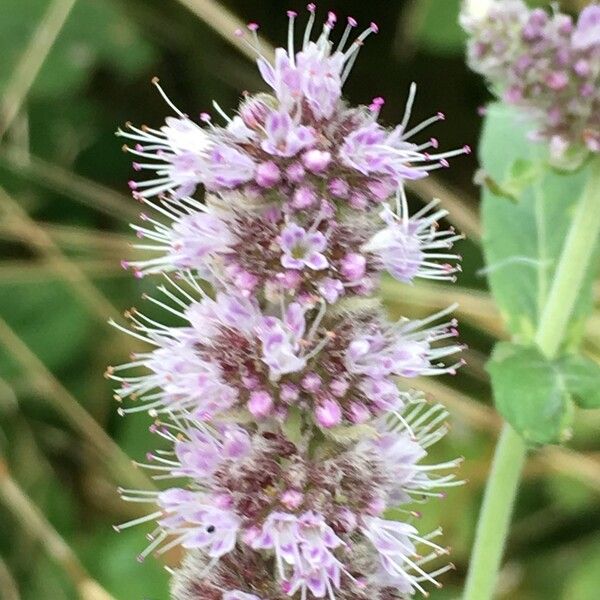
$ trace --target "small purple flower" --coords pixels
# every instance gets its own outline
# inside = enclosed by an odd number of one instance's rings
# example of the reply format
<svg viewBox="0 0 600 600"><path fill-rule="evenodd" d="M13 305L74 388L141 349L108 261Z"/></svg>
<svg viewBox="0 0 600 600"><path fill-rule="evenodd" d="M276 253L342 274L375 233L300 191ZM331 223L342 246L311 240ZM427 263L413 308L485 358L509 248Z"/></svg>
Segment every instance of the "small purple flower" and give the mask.
<svg viewBox="0 0 600 600"><path fill-rule="evenodd" d="M280 180L281 174L278 166L272 161L267 161L258 165L256 169L255 179L259 186L266 188L271 188Z"/></svg>
<svg viewBox="0 0 600 600"><path fill-rule="evenodd" d="M287 112L273 112L268 115L265 124L265 129L266 137L262 143L262 149L275 156L290 157L295 155L303 149L315 142L315 136L313 128L295 123Z"/></svg>
<svg viewBox="0 0 600 600"><path fill-rule="evenodd" d="M211 476L216 470L221 461L220 447L215 438L203 431L196 429L188 431L189 440L178 440L175 444L175 452L181 467L174 469L174 473L183 476L191 477L198 480L202 480Z"/></svg>
<svg viewBox="0 0 600 600"><path fill-rule="evenodd" d="M339 403L332 399L325 399L315 408L315 417L318 424L323 428L328 429L336 426L340 424L342 420L342 411Z"/></svg>
<svg viewBox="0 0 600 600"><path fill-rule="evenodd" d="M318 288L319 292L329 304L334 304L344 293L344 286L340 280L328 277L320 281Z"/></svg>
<svg viewBox="0 0 600 600"><path fill-rule="evenodd" d="M318 47L317 44L311 43L297 55L297 66L302 84L302 92L317 120L331 117L341 97L342 84L341 75L345 60L344 56L340 53L334 53L331 57L324 56L323 48Z"/></svg>
<svg viewBox="0 0 600 600"><path fill-rule="evenodd" d="M446 252L461 237L452 230L445 231L436 227L437 220L445 216L447 211L434 211L426 216L411 219L403 212L397 216L387 207L380 213L387 226L379 231L363 246L363 250L372 253L380 262L381 267L387 271L396 279L403 282L411 282L417 277L441 280L452 280L458 268L446 262L433 262L438 259L457 261L461 257ZM424 215L428 209L436 204L432 203L423 210Z"/></svg>
<svg viewBox="0 0 600 600"><path fill-rule="evenodd" d="M159 162L153 163L133 163L136 170L146 169L156 171L158 178L143 182L132 182L130 187L143 197L150 197L173 189L177 197L187 196L193 193L198 185L203 182L206 172L206 160L213 143L206 131L187 118L166 117L166 124L158 130L148 131L128 125L128 130L119 130L116 134L136 142L135 148L128 149L132 154L143 159L148 158L149 148L154 152L152 158Z"/></svg>
<svg viewBox="0 0 600 600"><path fill-rule="evenodd" d="M294 208L299 210L306 209L312 206L316 203L317 197L314 191L311 187L307 186L302 186L297 188L293 196L292 204Z"/></svg>
<svg viewBox="0 0 600 600"><path fill-rule="evenodd" d="M253 179L255 172L256 166L252 158L242 151L226 145L222 144L214 146L211 150L207 159L207 165L204 183L209 190L229 189L234 188Z"/></svg>
<svg viewBox="0 0 600 600"><path fill-rule="evenodd" d="M348 253L343 258L341 262L340 269L341 273L346 280L350 282L357 282L364 276L366 268L366 259L362 254L354 253Z"/></svg>
<svg viewBox="0 0 600 600"><path fill-rule="evenodd" d="M293 595L296 590L307 586L316 597L324 597L327 590L327 582L332 581L335 586L339 587L339 562L333 554L333 550L342 545L342 541L326 523L323 515L309 511L299 517L288 513L278 512L270 513L257 536L249 543L254 549L274 550L277 570L282 581L287 581L287 567L292 566L294 574L288 594Z"/></svg>
<svg viewBox="0 0 600 600"><path fill-rule="evenodd" d="M285 268L301 270L305 267L315 270L321 270L327 268L328 262L323 253L327 246L327 240L323 233L317 231L309 232L294 223L289 223L281 233L279 240L282 251L281 263Z"/></svg>
<svg viewBox="0 0 600 600"><path fill-rule="evenodd" d="M343 179L339 178L335 178L330 180L328 184L328 189L333 196L339 198L346 198L349 193L349 186L347 182Z"/></svg>
<svg viewBox="0 0 600 600"><path fill-rule="evenodd" d="M272 87L283 109L289 109L301 96L301 80L300 75L297 70L293 65L292 60L283 48L277 48L275 54L275 60L274 65L269 64L263 57L258 59L257 64L261 75L267 84Z"/></svg>
<svg viewBox="0 0 600 600"><path fill-rule="evenodd" d="M381 412L389 411L393 412L401 409L403 405L403 400L397 385L393 380L385 378L373 378L367 377L360 381L359 388L367 399L368 398Z"/></svg>
<svg viewBox="0 0 600 600"><path fill-rule="evenodd" d="M235 546L237 535L242 521L232 512L215 507L207 496L179 488L172 488L158 495L158 504L162 507L166 514L159 522L167 531L171 530L179 537L184 548L202 548L211 558L218 558L230 552Z"/></svg>
<svg viewBox="0 0 600 600"><path fill-rule="evenodd" d="M222 438L222 450L223 456L227 459L238 460L244 458L250 453L251 447L251 442L250 437L247 431L238 426L228 426L223 429L221 436Z"/></svg>
<svg viewBox="0 0 600 600"><path fill-rule="evenodd" d="M269 416L273 408L273 398L268 392L262 391L255 391L250 394L250 398L248 404L248 408L252 415L259 420Z"/></svg>
<svg viewBox="0 0 600 600"><path fill-rule="evenodd" d="M174 265L180 268L196 268L202 270L205 266L206 257L215 254L225 254L231 252L231 247L236 241L227 224L224 220L213 214L205 212L186 215L174 223L171 250Z"/></svg>
<svg viewBox="0 0 600 600"><path fill-rule="evenodd" d="M409 557L414 554L416 550L414 540L419 537L416 528L406 523L386 520L375 517L363 517L364 524L362 531L379 553L381 571L377 576L382 578L388 583L394 583L405 588L407 581L414 580L409 574L411 570Z"/></svg>
<svg viewBox="0 0 600 600"><path fill-rule="evenodd" d="M299 561L299 552L297 547L298 525L298 517L292 514L280 512L273 512L268 515L261 529L255 538L249 541L249 545L256 549L273 549L275 552L276 564L280 577L285 581L285 565L292 565Z"/></svg>
<svg viewBox="0 0 600 600"><path fill-rule="evenodd" d="M350 406L350 420L354 423L363 423L368 421L372 416L369 410L365 404L358 402L353 402Z"/></svg>
<svg viewBox="0 0 600 600"><path fill-rule="evenodd" d="M314 149L306 152L302 155L302 161L305 167L311 172L317 174L324 172L329 165L332 159L330 152Z"/></svg>
<svg viewBox="0 0 600 600"><path fill-rule="evenodd" d="M304 494L295 490L286 490L281 496L281 503L289 510L294 510L300 507L304 499Z"/></svg>

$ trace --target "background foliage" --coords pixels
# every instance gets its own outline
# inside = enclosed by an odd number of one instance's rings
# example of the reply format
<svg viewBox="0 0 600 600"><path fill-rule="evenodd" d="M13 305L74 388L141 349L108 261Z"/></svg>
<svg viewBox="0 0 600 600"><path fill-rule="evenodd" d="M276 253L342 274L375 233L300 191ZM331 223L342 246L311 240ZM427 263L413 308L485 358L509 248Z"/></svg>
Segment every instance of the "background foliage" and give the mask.
<svg viewBox="0 0 600 600"><path fill-rule="evenodd" d="M82 584L94 580L118 600L168 598L164 563L177 561L176 555L138 565L135 558L145 542L140 528L115 535L110 525L132 517L132 507L121 503L114 489L130 475L103 430L129 455L141 459L151 444L147 416L118 418L109 385L101 376L106 365L124 360L133 343L108 326L106 321L136 303L152 281L137 282L119 268L119 259L132 256L128 223L138 211L126 190L131 168L112 132L126 119L158 125L169 111L149 83L156 74L180 108L193 116L208 108L213 97L226 109L234 108L242 90L262 87L250 60L217 33L221 26L229 34L236 27L234 15L258 21L267 40L282 41L286 30L285 10L300 2L230 0L225 3L188 0L3 0L0 22L0 176L0 505L0 598L34 600L101 599ZM508 337L499 312L525 315L517 322L509 320L512 333L531 326L537 282L522 269L496 270L489 278L508 276L532 293L508 295L497 309L487 291L479 245L478 191L472 184L476 163L475 154L454 161L451 169L413 188L413 205L438 194L469 239L461 244L464 273L455 287L420 284L409 289L387 282L384 288L390 312L415 316L458 300L468 364L456 378L422 382L451 411L453 430L438 454L464 454L467 485L450 491L446 500L423 508L423 520L432 525L443 524L457 570L444 577L445 589L432 593L432 599L456 598L464 576L478 507L498 425L491 407L488 376L482 365L495 340ZM576 416L568 449L551 447L529 459L508 549L509 560L501 577L502 597L520 600L596 600L600 586L600 448L598 411ZM400 120L409 82L419 83L415 120L443 109L448 118L434 132L446 148L478 143L480 123L478 108L490 98L480 79L466 69L463 57L463 36L457 24L458 0L381 1L340 0L321 7L351 14L361 22L378 21L381 32L366 45L345 92L354 103L365 103L378 94L387 98L383 116L392 124ZM493 215L485 215L487 226L516 227L535 253L536 234L528 213L517 223L502 221L502 203ZM584 349L594 359L600 352L599 287L595 287L595 313L587 322ZM503 181L502 156L496 157L494 178ZM27 510L38 506L48 522L36 520ZM552 185L555 203L562 201L560 188ZM578 2L564 2L563 9L576 11ZM511 249L497 248L499 262Z"/></svg>

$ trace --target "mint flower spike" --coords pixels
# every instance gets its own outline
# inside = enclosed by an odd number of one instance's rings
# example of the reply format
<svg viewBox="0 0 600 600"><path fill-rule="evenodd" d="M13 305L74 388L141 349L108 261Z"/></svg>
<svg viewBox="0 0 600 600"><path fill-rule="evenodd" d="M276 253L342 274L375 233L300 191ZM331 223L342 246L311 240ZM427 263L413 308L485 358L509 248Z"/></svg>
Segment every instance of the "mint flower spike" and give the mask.
<svg viewBox="0 0 600 600"><path fill-rule="evenodd" d="M522 0L493 1L485 2L485 10L466 3L461 19L463 26L469 34L468 58L471 68L487 78L495 92L506 102L519 108L527 118L533 120L535 127L531 132L532 139L548 142L552 160L560 166L578 166L587 154L600 152L600 6L594 3L584 8L575 24L569 16L555 11L548 13L542 9L529 9Z"/></svg>
<svg viewBox="0 0 600 600"><path fill-rule="evenodd" d="M117 134L133 142L134 170L153 173L149 179L129 182L133 195L146 210L133 227L146 258L122 263L138 277L161 274L164 281L144 299L169 317L168 323L135 308L126 313L130 328L114 325L147 345L126 363L106 370L115 383L120 415L149 412L159 447L138 464L162 484L161 491L120 489L123 500L155 504L156 512L115 527L119 530L141 524L154 524L138 560L181 546L185 559L173 572L171 600L394 600L426 592L451 566L434 562L449 551L436 541L442 531L420 532L414 504L443 498L449 489L462 483L453 474L462 459L431 461L428 449L445 436L447 411L425 401L414 387L415 378L455 373L463 362L455 357L462 349L452 307L421 319L389 321L377 296L381 277L387 272L404 284L419 278L454 281L460 257L450 249L463 236L438 226L447 214L435 200L411 216L404 190L405 180L426 177L432 169L448 166L447 158L468 152L468 147L439 153L436 139L409 141L444 116L440 113L413 127L409 124L417 86L411 85L402 124L390 130L378 122L383 99L375 98L369 106L349 107L342 99L342 88L365 38L378 30L374 23L351 42L356 21L350 17L338 43L332 41L337 15L329 13L321 33L313 40L316 7L309 3L309 21L296 50L295 13L290 11L288 47L277 49L273 65L260 54L256 24L248 25L259 68L271 92L245 96L233 118L214 104L223 127L202 112L199 124L175 107L155 79L155 85L175 114L160 129L128 125ZM398 520L388 519L391 508Z"/></svg>

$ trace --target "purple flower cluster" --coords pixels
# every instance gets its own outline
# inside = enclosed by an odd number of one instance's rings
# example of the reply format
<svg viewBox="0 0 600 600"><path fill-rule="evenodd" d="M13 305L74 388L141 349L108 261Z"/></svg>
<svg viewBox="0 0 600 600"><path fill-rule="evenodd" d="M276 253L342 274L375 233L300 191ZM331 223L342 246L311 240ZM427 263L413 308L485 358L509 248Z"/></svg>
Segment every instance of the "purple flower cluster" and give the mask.
<svg viewBox="0 0 600 600"><path fill-rule="evenodd" d="M462 23L470 36L468 51L469 64L476 71L485 76L505 102L517 106L533 119L536 129L531 132L533 139L549 141L552 158L559 160L575 155L580 157L587 152L600 153L600 6L594 3L583 10L575 24L570 16L554 12L550 14L541 8L529 9L522 0L496 0L487 3L487 9L474 14L468 7L462 14Z"/></svg>
<svg viewBox="0 0 600 600"><path fill-rule="evenodd" d="M468 149L430 155L435 139L419 145L407 140L442 116L408 128L414 85L402 124L390 131L377 122L383 100L376 98L369 107L349 108L341 98L341 89L365 37L378 29L373 24L350 45L348 38L356 23L351 17L337 47L328 39L337 19L331 12L316 42L310 40L316 9L311 3L301 50L294 51L295 13L291 12L288 49L277 49L273 65L259 54L258 67L272 93L246 97L233 119L218 109L226 125L217 126L203 113L200 127L169 103L178 114L159 129L129 127L119 134L134 140L135 170L150 169L156 177L130 183L134 196L154 210L156 218L145 213L134 228L153 258L124 264L138 274L163 273L167 280L149 300L180 320L168 326L132 309L130 334L150 344L148 350L134 354L130 363L108 369L107 375L117 382L117 398L128 402L119 413L149 412L161 448L148 454L145 465L159 480L173 480L173 486L161 491L120 490L126 500L156 503L156 512L117 528L155 520L156 527L139 559L181 545L187 556L173 578L173 600L269 600L327 598L334 600L394 600L422 590L449 566L427 569L427 563L448 551L432 540L441 532L418 533L409 502L443 496L443 488L458 484L451 471L461 460L423 465L430 446L446 434L444 409L424 401L410 386L415 377L455 372L461 361L446 359L461 350L451 308L421 320L388 321L375 295L382 272L406 283L418 277L453 280L458 257L449 250L459 236L436 226L446 213L433 202L411 217L402 184L447 164L445 159ZM391 507L401 511L402 521L385 518ZM202 201L191 196L199 185L206 191Z"/></svg>

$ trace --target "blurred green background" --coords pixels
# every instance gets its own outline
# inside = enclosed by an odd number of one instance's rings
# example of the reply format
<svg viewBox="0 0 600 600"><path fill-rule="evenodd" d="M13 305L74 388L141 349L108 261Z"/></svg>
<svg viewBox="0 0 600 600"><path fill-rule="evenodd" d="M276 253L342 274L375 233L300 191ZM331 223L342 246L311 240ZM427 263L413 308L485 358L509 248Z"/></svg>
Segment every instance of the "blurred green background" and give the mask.
<svg viewBox="0 0 600 600"><path fill-rule="evenodd" d="M138 599L158 600L168 598L165 564L151 558L140 566L135 557L145 544L143 527L115 534L110 526L131 518L135 507L120 502L115 487L139 476L109 440L113 437L125 454L140 460L152 446L146 415L118 418L109 383L101 376L106 366L124 360L135 344L106 323L136 303L153 280L137 281L119 267L120 259L134 256L128 222L136 219L138 208L127 192L130 164L113 132L126 120L158 126L169 111L149 82L155 74L179 108L195 117L215 99L226 109L234 110L242 91L264 87L253 64L235 43L236 19L257 21L266 40L283 42L287 25L285 9L304 10L304 3L264 0L0 0L0 596L3 600ZM485 359L495 339L505 335L483 276L476 188L471 184L477 163L473 155L453 161L452 168L410 188L414 207L437 194L452 213L452 222L469 237L461 246L464 272L456 286L385 284L384 291L391 313L418 316L457 299L468 363L456 378L422 382L425 389L450 408L453 431L436 453L465 455L462 475L469 483L423 508L424 527L443 525L456 569L443 577L444 589L432 592L433 599L457 598L464 577L478 509L498 426L490 401ZM597 600L600 596L600 416L597 411L579 418L568 448L551 447L529 459L501 578L502 598L521 600ZM464 67L464 38L457 24L459 0L332 1L318 8L355 16L361 23L378 22L381 34L368 40L345 91L353 103L367 103L375 95L387 98L382 118L393 124L401 119L409 82L419 83L415 121L442 109L447 119L432 132L445 148L477 144L480 121L477 109L490 98L481 80ZM597 354L600 346L600 311L590 321L586 347ZM581 2L562 2L562 9L576 12Z"/></svg>

